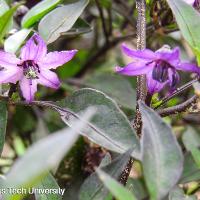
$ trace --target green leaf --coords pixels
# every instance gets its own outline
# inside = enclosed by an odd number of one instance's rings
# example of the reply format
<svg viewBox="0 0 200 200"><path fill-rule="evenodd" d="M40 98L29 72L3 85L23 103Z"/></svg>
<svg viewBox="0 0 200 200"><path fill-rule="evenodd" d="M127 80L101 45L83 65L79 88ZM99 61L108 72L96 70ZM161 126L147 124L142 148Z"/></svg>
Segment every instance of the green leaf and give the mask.
<svg viewBox="0 0 200 200"><path fill-rule="evenodd" d="M76 192L79 191L81 187L81 186L85 180L85 176L81 174L82 175L77 174L79 175L75 178L73 176L73 180L67 188L64 195L63 199L78 200L79 200L79 193ZM109 153L106 153L106 154L102 160L99 166L100 167L102 167L109 164L110 162L111 164L111 157Z"/></svg>
<svg viewBox="0 0 200 200"><path fill-rule="evenodd" d="M136 178L138 179L133 178L129 178L126 186L129 190L133 192L138 200L142 200L148 197L148 193L146 188L145 185L145 184L142 178Z"/></svg>
<svg viewBox="0 0 200 200"><path fill-rule="evenodd" d="M108 0L102 0L99 2L101 7L106 8L107 8L107 9L111 7L112 3L112 1Z"/></svg>
<svg viewBox="0 0 200 200"><path fill-rule="evenodd" d="M136 200L136 197L126 188L122 185L117 182L117 181L107 174L101 170L99 169L97 169L97 173L100 179L103 183L106 188L113 194L113 196L119 200Z"/></svg>
<svg viewBox="0 0 200 200"><path fill-rule="evenodd" d="M56 39L60 37L60 34L66 32L71 29L74 24L85 8L89 2L89 0L80 0L80 1L57 8L52 11L48 14L40 21L38 29L39 29L39 33L47 43L51 43L55 41Z"/></svg>
<svg viewBox="0 0 200 200"><path fill-rule="evenodd" d="M108 193L108 190L104 187L102 182L99 179L97 174L95 173L94 173L88 177L85 181L81 187L79 194L79 200L103 200L107 197ZM130 158L130 155L131 151L129 151L124 154L121 155L114 160L109 164L105 166L102 166L101 169L114 178L117 179L119 178L122 172L125 168Z"/></svg>
<svg viewBox="0 0 200 200"><path fill-rule="evenodd" d="M0 0L0 16L2 16L5 12L9 10L9 7L5 0Z"/></svg>
<svg viewBox="0 0 200 200"><path fill-rule="evenodd" d="M194 128L190 127L187 127L187 129L184 133L182 137L182 140L187 150L189 151L194 147L198 148L199 146L200 148L200 135L196 132Z"/></svg>
<svg viewBox="0 0 200 200"><path fill-rule="evenodd" d="M182 152L178 143L171 129L162 119L156 112L151 109L141 102L140 103L140 109L142 116L143 127L142 130L141 146L142 156L142 163L145 180L148 189L152 200L159 200L166 196L171 189L178 181L181 175L183 166L183 157Z"/></svg>
<svg viewBox="0 0 200 200"><path fill-rule="evenodd" d="M61 1L62 0L43 0L30 9L23 18L22 21L22 27L25 28L29 28L37 22L44 16L49 12L55 8Z"/></svg>
<svg viewBox="0 0 200 200"><path fill-rule="evenodd" d="M192 153L188 153L185 155L184 164L184 168L181 179L180 178L180 183L186 183L194 181L199 181L200 179L200 169L195 162L191 154Z"/></svg>
<svg viewBox="0 0 200 200"><path fill-rule="evenodd" d="M78 193L79 190L84 181L84 177L83 175L78 177L75 178L75 180L73 176L73 180L74 179L71 183L70 181L70 185L68 186L67 187L63 197L63 200L79 200Z"/></svg>
<svg viewBox="0 0 200 200"><path fill-rule="evenodd" d="M43 189L54 189L58 190L59 188L59 186L56 181L54 177L49 173L48 173L46 177L38 184L36 188ZM35 196L36 200L62 200L62 195L60 194L52 194L54 193L48 194L36 193Z"/></svg>
<svg viewBox="0 0 200 200"><path fill-rule="evenodd" d="M102 160L99 166L99 167L103 167L111 163L112 161L111 155L108 153L106 153L106 154Z"/></svg>
<svg viewBox="0 0 200 200"><path fill-rule="evenodd" d="M181 188L177 187L171 191L169 195L169 200L197 200L196 196L193 195L189 196L185 194L184 193L184 192Z"/></svg>
<svg viewBox="0 0 200 200"><path fill-rule="evenodd" d="M5 140L6 131L7 121L7 106L5 102L1 101L0 102L0 114L1 112L0 117L0 155L2 152Z"/></svg>
<svg viewBox="0 0 200 200"><path fill-rule="evenodd" d="M192 127L188 127L185 133L184 133L182 137L182 142L183 140L184 145L189 152L191 152L192 155L197 165L200 167L200 149L199 151L200 143L200 135L198 135L198 134Z"/></svg>
<svg viewBox="0 0 200 200"><path fill-rule="evenodd" d="M68 97L59 103L61 106L66 107L70 109L76 113L80 112L93 105L97 110L96 114L92 121L93 128L87 126L87 129L80 133L88 138L92 141L99 145L104 147L108 149L119 153L123 153L130 149L134 149L133 156L139 159L140 157L139 142L134 130L131 125L129 121L125 115L111 98L99 91L94 89L90 89L86 88L87 89L82 89L77 91L70 97ZM62 118L66 124L70 126L70 120L67 118Z"/></svg>
<svg viewBox="0 0 200 200"><path fill-rule="evenodd" d="M45 123L44 119L40 118L41 119L38 119L37 125L35 131L33 133L32 140L35 141L36 141L45 137L49 134L49 131L47 125Z"/></svg>
<svg viewBox="0 0 200 200"><path fill-rule="evenodd" d="M31 29L21 29L21 30L12 35L5 40L4 45L4 49L6 52L15 53L20 47L31 31Z"/></svg>
<svg viewBox="0 0 200 200"><path fill-rule="evenodd" d="M84 82L87 86L94 88L103 92L110 96L110 97L114 99L121 105L132 110L135 109L136 103L136 93L131 84L126 78L120 75L113 75L106 73L96 73L91 76L91 75L86 78Z"/></svg>
<svg viewBox="0 0 200 200"><path fill-rule="evenodd" d="M61 36L73 35L77 35L87 33L92 31L92 29L90 25L84 20L80 18L78 18L78 19L75 23L71 29L66 32L61 33Z"/></svg>
<svg viewBox="0 0 200 200"><path fill-rule="evenodd" d="M89 120L94 113L94 110L89 109L83 116L84 121L75 121L73 125L72 124L72 129L66 129L61 130L54 134L52 134L45 138L32 145L28 150L24 156L17 160L7 175L7 178L4 184L5 188L11 187L12 188L27 188L35 186L42 180L44 176L46 176L49 170L55 168L64 156L70 149L76 140L77 140L78 134L85 126L87 121ZM22 198L23 194L19 194L13 195L6 194L6 199L13 199L17 200Z"/></svg>
<svg viewBox="0 0 200 200"><path fill-rule="evenodd" d="M198 47L194 47L193 49L195 56L196 54L197 64L200 65L200 48ZM197 84L197 83L196 82L196 84Z"/></svg>
<svg viewBox="0 0 200 200"><path fill-rule="evenodd" d="M15 12L19 6L21 4L18 4L16 5L3 14L0 18L0 40L1 42L7 32L9 31L12 19L13 16Z"/></svg>
<svg viewBox="0 0 200 200"><path fill-rule="evenodd" d="M200 48L200 33L199 35L200 29L200 19L200 15L193 7L188 4L183 0L167 0L168 3L175 17L179 27L183 36L187 41L193 48ZM193 20L196 19L198 20Z"/></svg>
<svg viewBox="0 0 200 200"><path fill-rule="evenodd" d="M24 155L25 151L26 151L26 147L22 138L18 136L14 135L13 138L13 148L16 153L16 155L20 157L20 156Z"/></svg>

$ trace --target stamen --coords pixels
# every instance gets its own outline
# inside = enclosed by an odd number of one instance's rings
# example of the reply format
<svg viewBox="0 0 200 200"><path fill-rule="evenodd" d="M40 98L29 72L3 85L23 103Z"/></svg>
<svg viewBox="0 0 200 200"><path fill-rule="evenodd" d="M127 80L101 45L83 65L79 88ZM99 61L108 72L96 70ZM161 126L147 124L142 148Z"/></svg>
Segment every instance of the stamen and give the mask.
<svg viewBox="0 0 200 200"><path fill-rule="evenodd" d="M24 61L21 65L18 65L23 67L23 71L24 75L27 79L38 79L38 73L40 73L39 66L32 60L26 60L28 61Z"/></svg>
<svg viewBox="0 0 200 200"><path fill-rule="evenodd" d="M172 75L171 87L173 88L177 88L176 87L179 81L179 76L177 72L175 70Z"/></svg>
<svg viewBox="0 0 200 200"><path fill-rule="evenodd" d="M166 81L168 78L168 69L170 66L169 64L164 61L160 60L158 60L158 62L157 60L154 68L152 74L153 79L158 81L162 83Z"/></svg>

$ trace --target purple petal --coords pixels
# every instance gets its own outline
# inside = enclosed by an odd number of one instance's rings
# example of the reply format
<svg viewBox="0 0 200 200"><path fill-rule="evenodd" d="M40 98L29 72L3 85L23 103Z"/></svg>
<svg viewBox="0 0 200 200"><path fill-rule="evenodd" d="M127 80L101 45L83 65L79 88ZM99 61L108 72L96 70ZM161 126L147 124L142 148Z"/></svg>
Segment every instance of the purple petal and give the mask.
<svg viewBox="0 0 200 200"><path fill-rule="evenodd" d="M185 2L191 5L193 5L195 1L196 0L184 0Z"/></svg>
<svg viewBox="0 0 200 200"><path fill-rule="evenodd" d="M127 56L138 59L147 60L154 60L155 58L155 53L152 51L148 49L140 50L134 50L129 48L124 44L122 44L122 50Z"/></svg>
<svg viewBox="0 0 200 200"><path fill-rule="evenodd" d="M187 71L199 74L200 76L200 69L197 65L189 63L181 63L175 67L177 68L175 69L183 71Z"/></svg>
<svg viewBox="0 0 200 200"><path fill-rule="evenodd" d="M147 82L148 92L152 95L155 93L157 93L161 91L165 86L167 83L167 81L163 83L161 83L157 81L152 78L152 72L148 72L150 73L147 73Z"/></svg>
<svg viewBox="0 0 200 200"><path fill-rule="evenodd" d="M45 56L47 53L47 47L44 41L38 34L34 34L26 43L22 49L21 52L21 59L24 60L36 60L34 61L42 60Z"/></svg>
<svg viewBox="0 0 200 200"><path fill-rule="evenodd" d="M20 59L19 59L14 55L16 54L9 53L2 51L0 51L0 67L2 67L8 69L10 68L11 69L14 67L18 66L16 65L20 63Z"/></svg>
<svg viewBox="0 0 200 200"><path fill-rule="evenodd" d="M61 66L71 60L77 52L77 50L70 50L72 51L68 51L54 52L48 53L42 61L37 64L41 65L39 66L47 69L55 69L60 66Z"/></svg>
<svg viewBox="0 0 200 200"><path fill-rule="evenodd" d="M26 100L26 101L30 102L34 100L34 96L37 90L37 79L28 79L24 77L20 80L20 83L19 81L21 91L23 96Z"/></svg>
<svg viewBox="0 0 200 200"><path fill-rule="evenodd" d="M116 72L121 74L131 76L135 76L148 73L150 71L152 71L153 67L153 65L152 64L148 65L147 66L147 62L140 61L138 62L133 62L129 64L122 68L117 66L115 69Z"/></svg>
<svg viewBox="0 0 200 200"><path fill-rule="evenodd" d="M173 70L169 68L168 71L169 84L172 91L175 90L178 84L180 79L179 75L176 70Z"/></svg>
<svg viewBox="0 0 200 200"><path fill-rule="evenodd" d="M22 68L21 70L19 67L12 67L12 69L0 69L0 84L5 83L14 83L14 84L19 80L22 78L23 74Z"/></svg>
<svg viewBox="0 0 200 200"><path fill-rule="evenodd" d="M47 69L42 69L40 72L39 76L38 74L39 79L37 81L39 84L44 85L51 88L58 89L60 85L60 82L57 75L55 75L57 74Z"/></svg>
<svg viewBox="0 0 200 200"><path fill-rule="evenodd" d="M164 51L166 50L161 51L163 50L159 50L156 52L156 56L158 60L159 59L163 60L167 62L172 66L176 67L176 64L177 66L180 62L180 49L177 47L172 50L168 50Z"/></svg>

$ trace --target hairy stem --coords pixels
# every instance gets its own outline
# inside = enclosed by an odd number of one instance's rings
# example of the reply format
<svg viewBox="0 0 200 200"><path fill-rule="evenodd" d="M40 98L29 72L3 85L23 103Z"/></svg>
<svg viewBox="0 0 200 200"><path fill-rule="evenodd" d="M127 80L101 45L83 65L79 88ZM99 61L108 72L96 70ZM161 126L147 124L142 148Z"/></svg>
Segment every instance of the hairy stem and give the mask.
<svg viewBox="0 0 200 200"><path fill-rule="evenodd" d="M138 12L137 27L137 49L140 50L145 49L146 47L146 16L145 18L146 10L146 4L145 0L136 0L136 7ZM137 77L137 101L139 101L140 100L145 102L147 93L146 80L146 76L144 75L142 75ZM139 107L137 103L136 110L136 117L134 123L134 127L136 131L138 136L142 135L141 134L141 130L142 124L141 115L139 111ZM121 176L120 182L125 185L126 185L128 179L133 163L133 158L130 158L128 165L126 167Z"/></svg>
<svg viewBox="0 0 200 200"><path fill-rule="evenodd" d="M137 29L137 48L138 50L142 50L146 48L146 19L145 15L146 11L146 5L145 0L136 0L136 7L138 12ZM145 75L142 75L137 77L137 101L143 101L145 102L147 94L146 77ZM141 134L142 121L141 120L141 114L140 114L138 105L137 104L136 111L136 117L134 123L134 127L136 131L138 136L142 135Z"/></svg>

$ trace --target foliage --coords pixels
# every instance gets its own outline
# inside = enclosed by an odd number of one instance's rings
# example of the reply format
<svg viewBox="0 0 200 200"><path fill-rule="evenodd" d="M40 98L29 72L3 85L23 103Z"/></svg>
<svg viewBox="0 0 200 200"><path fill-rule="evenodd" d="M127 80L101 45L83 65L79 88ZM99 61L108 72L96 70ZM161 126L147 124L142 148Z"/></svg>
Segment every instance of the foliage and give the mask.
<svg viewBox="0 0 200 200"><path fill-rule="evenodd" d="M44 200L48 199L57 200L65 199L74 200L145 200L194 200L199 198L200 175L199 94L199 80L200 70L197 66L200 62L200 1L175 0L146 1L146 13L141 1L97 0L93 1L85 0L49 0L31 1L0 0L0 150L1 154L0 163L0 199L11 200L29 199ZM21 77L9 76L14 71L16 66L28 82L31 89L27 93L27 88L23 85ZM139 76L138 82L135 77L121 76L123 74L131 76L146 74L147 83ZM32 92L34 81L57 90L38 86ZM38 75L43 69L48 74L42 79ZM153 51L139 49L145 44ZM153 88L151 92L145 94L146 86ZM36 92L35 100L26 96ZM124 42L122 49L126 56L122 54L119 46ZM27 55L31 56L35 53L35 57L31 59L26 59ZM161 47L167 44L176 50L172 51L167 46ZM179 74L177 70L188 71ZM56 71L61 80L61 85L57 77ZM45 42L49 53L47 54Z"/></svg>

